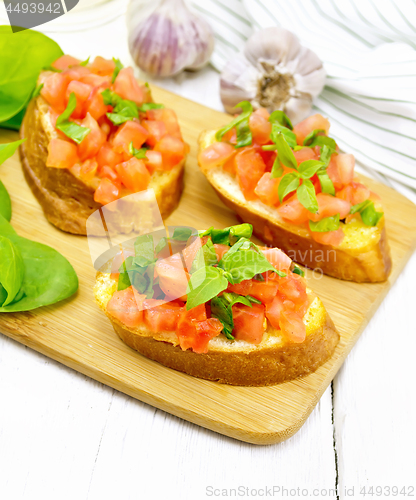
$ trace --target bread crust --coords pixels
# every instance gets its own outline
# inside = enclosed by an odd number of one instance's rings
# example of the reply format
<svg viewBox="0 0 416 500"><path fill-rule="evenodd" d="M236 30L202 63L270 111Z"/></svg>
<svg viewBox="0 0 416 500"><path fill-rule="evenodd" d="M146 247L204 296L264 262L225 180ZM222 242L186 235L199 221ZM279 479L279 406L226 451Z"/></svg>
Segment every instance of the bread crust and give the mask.
<svg viewBox="0 0 416 500"><path fill-rule="evenodd" d="M48 108L42 97L38 96L29 103L20 131L20 137L27 139L20 147L20 155L23 171L28 184L41 206L48 221L63 231L75 234L86 235L86 221L91 214L103 206L94 201L94 189L75 177L70 170L47 167L48 145L53 136L53 129L46 126L48 120L46 116ZM186 158L168 172L155 172L152 176L149 187L154 189L159 208L163 219L168 217L178 205L183 189L184 167Z"/></svg>
<svg viewBox="0 0 416 500"><path fill-rule="evenodd" d="M291 259L312 269L321 270L324 274L345 280L357 282L381 282L387 279L391 271L392 263L386 233L384 217L379 221L380 237L375 241L370 241L368 245L360 251L330 246L321 244L312 239L308 232L304 227L286 223L272 211L271 206L267 217L253 202L238 199L227 190L227 184L216 181L215 172L222 167L207 169L201 169L223 203L237 214L241 221L252 224L254 234L269 245L278 247L288 254ZM200 135L200 149L204 142L205 132Z"/></svg>

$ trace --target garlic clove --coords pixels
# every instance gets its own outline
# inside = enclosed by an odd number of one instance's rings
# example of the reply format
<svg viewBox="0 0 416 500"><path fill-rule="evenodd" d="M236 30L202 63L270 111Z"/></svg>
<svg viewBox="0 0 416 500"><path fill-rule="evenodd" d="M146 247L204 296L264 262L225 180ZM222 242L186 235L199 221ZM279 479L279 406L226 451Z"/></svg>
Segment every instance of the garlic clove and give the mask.
<svg viewBox="0 0 416 500"><path fill-rule="evenodd" d="M161 0L155 9L151 12L148 3L144 9L141 0L132 0L129 8L132 18L129 28L129 48L133 59L140 68L151 75L160 77L173 76L185 69L197 70L207 64L212 53L214 45L214 39L213 32L208 23L189 10L183 0ZM135 5L139 11L135 15ZM140 13L145 13L144 17L139 17Z"/></svg>

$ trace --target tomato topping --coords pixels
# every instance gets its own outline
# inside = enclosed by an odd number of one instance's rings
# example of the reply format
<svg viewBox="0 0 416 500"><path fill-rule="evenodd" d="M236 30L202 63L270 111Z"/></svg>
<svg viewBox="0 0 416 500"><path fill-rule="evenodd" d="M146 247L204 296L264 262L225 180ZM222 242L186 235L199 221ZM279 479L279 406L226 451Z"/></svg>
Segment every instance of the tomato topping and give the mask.
<svg viewBox="0 0 416 500"><path fill-rule="evenodd" d="M271 178L270 172L265 172L258 182L256 188L255 186L254 192L259 198L262 202L270 206L273 206L279 204L278 188L281 179Z"/></svg>
<svg viewBox="0 0 416 500"><path fill-rule="evenodd" d="M325 132L327 135L330 127L329 121L320 114L316 114L307 118L301 122L296 125L293 130L296 136L298 145L302 145L305 138L312 132L317 129L326 131Z"/></svg>
<svg viewBox="0 0 416 500"><path fill-rule="evenodd" d="M104 134L96 121L88 112L86 116L82 121L81 125L90 129L90 131L88 134L78 146L78 153L82 161L83 160L96 156L102 146L105 142L106 138L105 134Z"/></svg>
<svg viewBox="0 0 416 500"><path fill-rule="evenodd" d="M99 176L102 178L107 178L115 185L121 188L120 184L121 184L117 174L112 168L106 165L105 166L101 168L99 172Z"/></svg>
<svg viewBox="0 0 416 500"><path fill-rule="evenodd" d="M149 135L146 141L151 147L155 146L158 141L167 134L167 129L165 123L160 121L143 120L142 124L144 128L148 131Z"/></svg>
<svg viewBox="0 0 416 500"><path fill-rule="evenodd" d="M283 311L283 303L285 299L284 295L278 292L271 302L265 305L266 311L266 317L273 327L280 330L280 324L279 324L281 312Z"/></svg>
<svg viewBox="0 0 416 500"><path fill-rule="evenodd" d="M41 95L50 105L54 107L59 114L63 112L66 106L65 99L66 91L69 81L69 79L64 75L60 73L52 73L49 77L45 79L44 84L41 90Z"/></svg>
<svg viewBox="0 0 416 500"><path fill-rule="evenodd" d="M209 341L220 333L223 327L219 320L212 318L207 319L205 305L200 305L185 312L183 312L179 321L178 326L177 333L180 345L183 350L190 348L192 348L194 352L200 353L204 353L208 352L208 345Z"/></svg>
<svg viewBox="0 0 416 500"><path fill-rule="evenodd" d="M250 307L242 304L237 304L232 307L234 324L233 334L236 340L243 340L255 344L259 344L263 338L264 330L264 321L265 313L264 306L259 304L254 304Z"/></svg>
<svg viewBox="0 0 416 500"><path fill-rule="evenodd" d="M326 245L339 246L344 238L344 233L340 227L337 231L321 232L310 232L312 238L317 242Z"/></svg>
<svg viewBox="0 0 416 500"><path fill-rule="evenodd" d="M236 171L237 178L241 189L246 199L251 200L256 199L255 188L265 171L266 166L260 154L256 152L254 148L249 148L239 152L235 157Z"/></svg>
<svg viewBox="0 0 416 500"><path fill-rule="evenodd" d="M114 168L117 164L122 163L123 159L122 155L115 152L106 141L102 146L100 150L97 155L97 162L100 169L106 165Z"/></svg>
<svg viewBox="0 0 416 500"><path fill-rule="evenodd" d="M162 154L162 158L164 170L169 170L179 163L184 158L188 151L188 147L182 140L177 138L170 135L166 135L155 145L154 150L158 151Z"/></svg>
<svg viewBox="0 0 416 500"><path fill-rule="evenodd" d="M53 62L51 66L57 69L62 71L67 69L71 66L75 66L80 64L81 61L69 55L63 55L55 61Z"/></svg>
<svg viewBox="0 0 416 500"><path fill-rule="evenodd" d="M76 145L67 141L60 139L52 139L48 145L48 155L46 163L47 167L64 168L70 168L79 161Z"/></svg>
<svg viewBox="0 0 416 500"><path fill-rule="evenodd" d="M116 291L111 298L107 305L107 312L128 327L133 328L139 326L143 323L143 303L146 297L146 296L140 294L131 286L124 290Z"/></svg>
<svg viewBox="0 0 416 500"><path fill-rule="evenodd" d="M146 166L150 171L163 171L163 163L162 154L158 151L148 150L147 149L146 154L147 159Z"/></svg>
<svg viewBox="0 0 416 500"><path fill-rule="evenodd" d="M162 300L147 299L144 303L145 310L144 313L144 320L147 327L152 331L156 333L159 332L165 332L175 331L180 317L183 311L183 307L173 302L166 302Z"/></svg>
<svg viewBox="0 0 416 500"><path fill-rule="evenodd" d="M270 142L270 136L272 128L272 124L263 116L263 112L258 110L251 114L249 121L249 126L253 137L253 141L258 144L263 145Z"/></svg>
<svg viewBox="0 0 416 500"><path fill-rule="evenodd" d="M89 63L88 68L92 71L98 75L109 76L113 74L115 68L115 64L113 60L108 60L101 57L102 56L97 56L93 62Z"/></svg>
<svg viewBox="0 0 416 500"><path fill-rule="evenodd" d="M205 149L200 152L198 158L199 162L203 168L210 168L219 166L226 163L235 156L236 152L235 148L231 145L227 143L223 142L215 142L209 146Z"/></svg>
<svg viewBox="0 0 416 500"><path fill-rule="evenodd" d="M104 104L104 101L101 93L103 90L103 86L98 88L94 88L86 101L85 106L86 112L90 114L95 120L98 120L106 114L108 110L108 106Z"/></svg>
<svg viewBox="0 0 416 500"><path fill-rule="evenodd" d="M95 74L89 73L91 74L84 75L79 78L79 81L90 85L94 87L101 87L99 92L102 92L105 88L110 87L111 83L111 78L107 76L100 76Z"/></svg>
<svg viewBox="0 0 416 500"><path fill-rule="evenodd" d="M278 248L259 247L261 251L267 259L276 269L284 271L290 268L292 261L283 251Z"/></svg>
<svg viewBox="0 0 416 500"><path fill-rule="evenodd" d="M216 255L218 261L220 261L224 255L230 248L230 246L223 244L213 244Z"/></svg>
<svg viewBox="0 0 416 500"><path fill-rule="evenodd" d="M131 67L127 67L122 69L117 76L114 85L114 91L120 96L124 99L132 101L139 105L143 104L145 97L143 90L139 85L134 77L133 69Z"/></svg>
<svg viewBox="0 0 416 500"><path fill-rule="evenodd" d="M171 256L164 259L159 259L156 264L156 272L159 277L159 285L163 292L171 299L186 297L186 292L189 278L189 274L185 271L180 254L176 253Z"/></svg>
<svg viewBox="0 0 416 500"><path fill-rule="evenodd" d="M150 180L150 175L143 161L133 157L126 162L121 163L115 166L115 168L122 182L126 187L128 189L133 192L138 192L148 188Z"/></svg>
<svg viewBox="0 0 416 500"><path fill-rule="evenodd" d="M295 343L301 343L305 340L306 336L306 327L301 316L296 312L289 309L288 305L284 302L284 307L280 315L279 324L283 334L285 335L287 339Z"/></svg>
<svg viewBox="0 0 416 500"><path fill-rule="evenodd" d="M253 296L259 300L264 304L271 302L275 296L277 292L279 284L276 280L270 280L260 281L252 279L251 282L251 286L249 295Z"/></svg>
<svg viewBox="0 0 416 500"><path fill-rule="evenodd" d="M174 110L167 108L161 108L157 109L151 109L146 112L148 120L162 121L166 126L167 134L182 140L182 136L179 125L178 121L177 116Z"/></svg>
<svg viewBox="0 0 416 500"><path fill-rule="evenodd" d="M318 207L319 205L318 212L315 214L308 212L309 219L316 222L324 218L333 216L339 213L340 219L344 219L349 213L351 208L351 204L347 201L324 193L320 193L317 195Z"/></svg>
<svg viewBox="0 0 416 500"><path fill-rule="evenodd" d="M294 224L299 225L304 223L308 220L310 213L299 201L296 194L295 194L281 205L277 210L280 216L285 220Z"/></svg>
<svg viewBox="0 0 416 500"><path fill-rule="evenodd" d="M121 125L113 138L113 146L115 150L120 153L124 151L129 154L129 147L131 142L133 142L133 146L139 150L147 139L149 135L148 131L138 123L134 121L128 121Z"/></svg>
<svg viewBox="0 0 416 500"><path fill-rule="evenodd" d="M259 108L252 114L255 114L261 116L266 120L269 120L270 116L270 114L267 110L266 108Z"/></svg>
<svg viewBox="0 0 416 500"><path fill-rule="evenodd" d="M340 182L345 185L349 184L353 181L354 173L355 160L354 155L350 154L343 154L341 153L335 156L335 162L337 166Z"/></svg>
<svg viewBox="0 0 416 500"><path fill-rule="evenodd" d="M76 107L74 111L71 116L73 118L81 118L84 114L84 105L88 98L92 90L92 86L87 84L74 80L69 83L66 92L66 102L68 102L71 93L74 93L76 97L77 103Z"/></svg>
<svg viewBox="0 0 416 500"><path fill-rule="evenodd" d="M82 163L80 173L83 178L88 181L92 179L95 175L97 171L98 165L96 161L92 159L88 159Z"/></svg>
<svg viewBox="0 0 416 500"><path fill-rule="evenodd" d="M293 151L293 153L295 157L298 164L298 165L303 162L309 160L319 160L318 156L314 150L314 149L307 147L305 147L297 151Z"/></svg>
<svg viewBox="0 0 416 500"><path fill-rule="evenodd" d="M356 182L352 182L352 193L351 202L353 205L361 203L365 201L370 198L371 194L371 191L364 185L360 183Z"/></svg>
<svg viewBox="0 0 416 500"><path fill-rule="evenodd" d="M100 183L94 194L94 201L103 205L105 205L118 199L119 197L119 189L116 184L114 184L111 180L107 178L103 178Z"/></svg>
<svg viewBox="0 0 416 500"><path fill-rule="evenodd" d="M298 312L303 316L308 308L309 304L305 285L301 277L292 273L288 273L286 277L279 278L279 292L285 296L289 300L294 304L294 309Z"/></svg>
<svg viewBox="0 0 416 500"><path fill-rule="evenodd" d="M208 236L201 237L196 237L192 243L187 245L183 250L182 253L185 263L186 267L188 271L191 269L192 265L197 253L202 246L207 242L209 238Z"/></svg>

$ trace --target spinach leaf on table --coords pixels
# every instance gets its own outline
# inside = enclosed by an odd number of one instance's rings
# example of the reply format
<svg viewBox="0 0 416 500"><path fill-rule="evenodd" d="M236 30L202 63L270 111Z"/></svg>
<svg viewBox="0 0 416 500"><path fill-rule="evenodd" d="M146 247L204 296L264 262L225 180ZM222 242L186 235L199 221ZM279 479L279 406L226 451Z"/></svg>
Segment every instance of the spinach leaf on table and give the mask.
<svg viewBox="0 0 416 500"><path fill-rule="evenodd" d="M41 70L64 54L58 44L42 33L29 29L13 33L10 26L0 26L0 122L7 122L21 111L27 104L35 87L38 76ZM18 125L12 120L13 129Z"/></svg>
<svg viewBox="0 0 416 500"><path fill-rule="evenodd" d="M10 197L4 185L0 179L0 214L8 221L10 221L11 217L11 202Z"/></svg>
<svg viewBox="0 0 416 500"><path fill-rule="evenodd" d="M24 271L24 263L18 246L14 245L9 238L0 235L0 283L2 287L7 293L7 296L2 302L0 298L0 306L6 306L12 302L18 294L23 281Z"/></svg>

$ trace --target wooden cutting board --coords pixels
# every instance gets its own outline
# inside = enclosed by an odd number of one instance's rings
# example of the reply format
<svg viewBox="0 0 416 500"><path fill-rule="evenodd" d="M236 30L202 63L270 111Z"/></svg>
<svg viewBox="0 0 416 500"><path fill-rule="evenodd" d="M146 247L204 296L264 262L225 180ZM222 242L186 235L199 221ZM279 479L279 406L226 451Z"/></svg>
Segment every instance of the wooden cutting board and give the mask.
<svg viewBox="0 0 416 500"><path fill-rule="evenodd" d="M381 195L385 208L387 229L393 260L392 274L387 282L376 284L359 284L342 281L307 271L311 286L322 299L341 336L334 356L314 373L306 377L276 386L259 388L234 387L197 379L164 367L140 355L125 345L114 332L108 320L95 304L92 291L95 275L88 249L86 237L69 235L60 231L48 223L24 179L17 153L0 167L0 177L11 195L13 208L12 223L19 235L53 246L69 259L79 276L80 285L78 293L73 297L56 305L24 313L0 313L0 332L94 379L142 401L199 425L243 441L259 444L277 443L291 437L303 424L340 367L377 308L407 262L416 245L416 206L397 192L370 179L365 179L370 188ZM236 218L219 200L197 166L197 139L201 131L208 128L217 128L229 121L229 116L210 109L163 90L154 89L155 100L176 109L185 138L191 146L191 153L187 161L186 188L179 207L167 221L168 225L184 224L199 228L228 226L238 222ZM16 133L0 130L0 143L18 139Z"/></svg>

